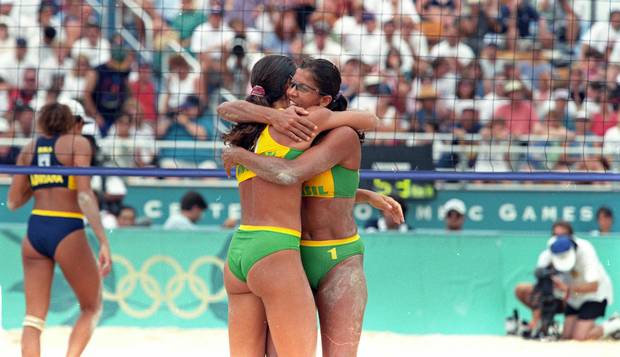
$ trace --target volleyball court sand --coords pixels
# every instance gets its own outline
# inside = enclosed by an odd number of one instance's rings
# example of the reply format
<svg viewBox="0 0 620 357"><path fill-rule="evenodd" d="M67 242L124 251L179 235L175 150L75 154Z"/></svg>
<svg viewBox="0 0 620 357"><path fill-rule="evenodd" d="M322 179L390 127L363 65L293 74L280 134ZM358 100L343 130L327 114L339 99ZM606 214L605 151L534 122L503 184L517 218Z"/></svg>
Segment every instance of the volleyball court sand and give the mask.
<svg viewBox="0 0 620 357"><path fill-rule="evenodd" d="M620 357L620 341L573 342L550 342L528 341L515 337L489 336L458 336L432 335L418 336L376 332L364 332L358 356L365 357L420 356L494 356L544 357L555 356L569 357L574 356L611 357ZM210 329L191 329L157 328L147 329L102 327L97 330L83 357L164 356L207 356L211 357L228 356L227 335L226 330ZM66 342L69 334L69 328L46 328L43 339L43 357L60 357L64 356ZM19 345L20 331L13 330L5 333L4 342L0 342L0 356L19 356Z"/></svg>

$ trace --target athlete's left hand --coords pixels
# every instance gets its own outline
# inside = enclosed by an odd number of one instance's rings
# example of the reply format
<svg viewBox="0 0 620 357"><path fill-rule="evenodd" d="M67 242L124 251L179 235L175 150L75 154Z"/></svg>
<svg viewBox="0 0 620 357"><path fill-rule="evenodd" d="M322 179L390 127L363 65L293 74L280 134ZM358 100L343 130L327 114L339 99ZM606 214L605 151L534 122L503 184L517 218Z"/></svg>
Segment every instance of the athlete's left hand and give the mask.
<svg viewBox="0 0 620 357"><path fill-rule="evenodd" d="M237 147L231 146L233 147L228 147L223 149L222 154L222 161L226 172L229 179L231 176L231 169L237 165L236 157L236 153L239 148Z"/></svg>
<svg viewBox="0 0 620 357"><path fill-rule="evenodd" d="M391 216L394 221L400 224L404 223L404 216L401 205L395 200L391 197L373 192L370 195L368 202L373 207L378 209Z"/></svg>
<svg viewBox="0 0 620 357"><path fill-rule="evenodd" d="M107 276L111 270L112 264L110 249L109 244L107 240L100 244L99 251L99 268L100 272L103 277Z"/></svg>

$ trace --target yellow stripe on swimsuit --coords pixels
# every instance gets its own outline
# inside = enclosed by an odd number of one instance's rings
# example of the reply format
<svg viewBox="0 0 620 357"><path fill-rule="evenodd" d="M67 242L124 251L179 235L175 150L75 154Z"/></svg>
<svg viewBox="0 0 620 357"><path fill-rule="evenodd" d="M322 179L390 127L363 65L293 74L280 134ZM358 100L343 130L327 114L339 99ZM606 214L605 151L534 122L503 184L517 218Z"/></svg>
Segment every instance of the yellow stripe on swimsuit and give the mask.
<svg viewBox="0 0 620 357"><path fill-rule="evenodd" d="M300 238L301 236L301 232L293 229L286 228L274 226L265 226L245 225L240 225L239 228L240 231L269 231L287 234Z"/></svg>
<svg viewBox="0 0 620 357"><path fill-rule="evenodd" d="M282 158L289 160L293 160L303 153L303 151L280 144L273 139L269 132L269 126L266 126L264 130L261 133L257 141L254 153L261 155ZM237 165L236 170L236 176L238 183L240 183L256 176L254 172L241 165Z"/></svg>
<svg viewBox="0 0 620 357"><path fill-rule="evenodd" d="M34 215L50 217L71 218L84 219L84 214L76 212L69 212L59 211L49 210L33 209L31 213Z"/></svg>
<svg viewBox="0 0 620 357"><path fill-rule="evenodd" d="M356 234L347 238L331 240L316 241L312 240L301 240L300 245L305 246L315 247L326 246L335 246L347 244L359 240L360 238L359 234Z"/></svg>

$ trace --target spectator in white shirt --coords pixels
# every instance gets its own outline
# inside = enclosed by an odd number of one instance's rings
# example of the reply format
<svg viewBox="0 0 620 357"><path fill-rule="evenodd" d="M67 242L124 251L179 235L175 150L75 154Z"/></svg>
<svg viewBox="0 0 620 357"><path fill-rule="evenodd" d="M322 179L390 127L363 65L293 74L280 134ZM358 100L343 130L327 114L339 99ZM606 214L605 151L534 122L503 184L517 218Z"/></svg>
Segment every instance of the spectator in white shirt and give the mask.
<svg viewBox="0 0 620 357"><path fill-rule="evenodd" d="M620 7L614 4L610 9L609 21L605 21L595 22L589 30L584 35L581 40L582 46L581 54L583 60L583 56L589 49L593 49L606 56L612 51L617 54L617 41L620 40ZM610 59L615 57L613 53Z"/></svg>
<svg viewBox="0 0 620 357"><path fill-rule="evenodd" d="M406 16L411 18L416 23L420 23L421 20L417 10L413 1L409 0L366 0L364 3L364 7L369 11L379 16L379 21L384 22L399 16L405 17Z"/></svg>
<svg viewBox="0 0 620 357"><path fill-rule="evenodd" d="M204 212L208 207L208 205L203 196L198 193L193 191L189 191L182 197L181 202L180 211L178 212L172 213L165 223L163 227L166 230L192 230L197 228L197 222L201 219Z"/></svg>
<svg viewBox="0 0 620 357"><path fill-rule="evenodd" d="M452 59L453 70L458 71L467 66L476 57L473 51L470 47L460 40L459 27L460 23L458 19L453 22L452 26L447 26L443 34L444 40L440 42L431 49L430 56L434 58L441 57Z"/></svg>
<svg viewBox="0 0 620 357"><path fill-rule="evenodd" d="M330 38L331 28L327 22L319 21L314 23L312 27L314 35L313 40L304 46L303 52L306 54L315 58L319 58L326 59L335 64L339 67L341 62L346 62L346 58L343 58L344 49L339 44Z"/></svg>
<svg viewBox="0 0 620 357"><path fill-rule="evenodd" d="M86 56L89 60L91 67L96 67L107 62L110 58L110 45L109 41L101 36L101 30L99 24L94 20L90 20L85 31L85 36L74 43L71 52L72 58L76 58L80 55Z"/></svg>
<svg viewBox="0 0 620 357"><path fill-rule="evenodd" d="M21 87L21 81L23 77L23 72L28 68L36 67L36 64L29 51L27 41L23 38L17 38L15 41L15 49L6 55L2 56L0 59L0 75L9 85L16 87Z"/></svg>
<svg viewBox="0 0 620 357"><path fill-rule="evenodd" d="M234 33L232 29L223 22L223 9L218 7L211 8L207 22L199 26L195 29L191 39L191 50L194 54L202 56L205 55L212 59L220 59L225 46L231 41L234 36Z"/></svg>

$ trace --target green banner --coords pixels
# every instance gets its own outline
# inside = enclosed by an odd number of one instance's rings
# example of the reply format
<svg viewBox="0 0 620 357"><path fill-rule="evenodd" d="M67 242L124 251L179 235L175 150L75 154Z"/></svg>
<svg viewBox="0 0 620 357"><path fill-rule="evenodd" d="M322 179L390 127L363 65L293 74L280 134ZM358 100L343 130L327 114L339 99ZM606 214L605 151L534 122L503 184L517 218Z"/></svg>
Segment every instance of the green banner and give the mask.
<svg viewBox="0 0 620 357"><path fill-rule="evenodd" d="M369 299L364 324L365 330L384 331L414 334L442 333L447 334L503 334L504 319L518 306L524 316L529 316L513 297L514 286L520 281L533 281L532 274L537 256L546 245L547 235L489 234L428 235L370 234L363 237L366 246L365 267L369 289ZM227 322L227 301L223 286L222 269L231 232L166 232L156 229L119 229L109 233L114 263L113 272L105 279L103 325L147 327L166 326L224 328ZM16 328L20 326L25 312L20 244L25 231L24 226L0 227L0 283L3 293L4 328ZM55 274L48 324L53 325L74 323L79 311L72 291L58 270ZM620 298L620 238L592 238L601 260L615 284L615 295ZM620 309L617 302L608 307L608 315Z"/></svg>
<svg viewBox="0 0 620 357"><path fill-rule="evenodd" d="M458 198L464 201L467 209L465 229L515 231L539 231L548 232L553 222L562 219L572 223L577 232L587 232L596 229L596 210L603 205L610 207L616 214L620 213L620 202L609 199L611 192L599 191L571 191L479 190L438 190L436 196L430 200L409 201L408 205L407 222L415 228L444 229L442 205L451 198ZM156 225L162 225L172 212L178 211L180 197L191 188L183 187L160 187L130 186L124 202L137 209L139 217L147 217ZM202 194L208 201L209 207L199 224L204 225L220 225L228 217L236 218L240 216L240 207L237 189L224 187L200 187L194 189ZM0 223L23 223L27 221L31 206L24 207L15 212L10 212L4 204L0 204ZM363 226L366 221L379 214L369 206L364 204L355 206L354 215L359 225ZM410 197L409 192L381 186L376 189L382 192ZM0 184L0 198L6 197L8 186ZM617 219L613 228L620 233L620 224Z"/></svg>

